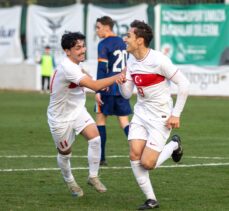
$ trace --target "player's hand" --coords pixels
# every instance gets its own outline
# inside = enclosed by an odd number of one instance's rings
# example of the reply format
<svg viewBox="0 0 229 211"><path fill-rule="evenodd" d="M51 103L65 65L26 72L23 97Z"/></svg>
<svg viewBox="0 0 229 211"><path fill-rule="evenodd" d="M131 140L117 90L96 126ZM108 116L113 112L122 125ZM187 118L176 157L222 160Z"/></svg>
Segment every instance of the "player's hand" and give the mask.
<svg viewBox="0 0 229 211"><path fill-rule="evenodd" d="M126 67L120 72L126 76L127 67Z"/></svg>
<svg viewBox="0 0 229 211"><path fill-rule="evenodd" d="M101 90L101 91L105 91L108 92L110 88L111 87L107 87L102 89Z"/></svg>
<svg viewBox="0 0 229 211"><path fill-rule="evenodd" d="M101 99L101 94L100 93L96 93L95 98L95 99L98 104L99 106L100 104L100 106L104 104L104 103Z"/></svg>
<svg viewBox="0 0 229 211"><path fill-rule="evenodd" d="M170 116L167 121L166 123L166 127L169 129L175 128L179 128L180 126L180 118L179 117L171 116Z"/></svg>
<svg viewBox="0 0 229 211"><path fill-rule="evenodd" d="M122 84L126 82L126 77L125 73L122 73L121 71L121 73L117 75L116 83L121 85Z"/></svg>

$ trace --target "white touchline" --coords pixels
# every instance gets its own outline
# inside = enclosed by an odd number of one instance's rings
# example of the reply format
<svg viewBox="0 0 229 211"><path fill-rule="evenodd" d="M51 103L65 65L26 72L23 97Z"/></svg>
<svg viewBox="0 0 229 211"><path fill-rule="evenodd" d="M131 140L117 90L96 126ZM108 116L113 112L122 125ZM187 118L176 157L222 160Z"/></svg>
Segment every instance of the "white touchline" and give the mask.
<svg viewBox="0 0 229 211"><path fill-rule="evenodd" d="M197 167L201 167L218 166L229 166L229 163L207 163L205 164L197 164L183 165L185 164L167 165L161 166L158 168L184 168ZM28 169L0 169L0 172L15 172L32 171L54 171L61 170L58 168L32 168ZM110 167L101 167L101 169L111 170L114 169L129 169L132 167L128 166L119 166L121 167L116 166ZM88 167L74 167L76 168L72 168L72 170L88 170Z"/></svg>
<svg viewBox="0 0 229 211"><path fill-rule="evenodd" d="M0 158L10 158L8 159L13 158L56 158L56 155L0 155ZM184 156L184 158L195 159L214 159L218 160L223 159L229 159L229 157L215 157L199 156ZM109 158L127 158L130 156L126 155L112 155L108 156L105 157ZM73 155L72 158L87 158L87 155Z"/></svg>

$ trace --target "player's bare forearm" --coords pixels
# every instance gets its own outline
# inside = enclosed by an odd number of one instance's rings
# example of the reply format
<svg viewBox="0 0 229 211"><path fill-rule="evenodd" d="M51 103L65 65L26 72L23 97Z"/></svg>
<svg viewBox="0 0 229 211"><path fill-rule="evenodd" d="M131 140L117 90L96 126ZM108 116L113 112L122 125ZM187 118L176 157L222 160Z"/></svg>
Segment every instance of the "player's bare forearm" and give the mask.
<svg viewBox="0 0 229 211"><path fill-rule="evenodd" d="M96 81L91 79L92 78L87 77L87 76L83 78L80 82L80 85L86 87L95 91L98 91L111 85L116 82L121 83L125 80L125 75L124 75L120 73L121 74L114 75L114 76L103 79L97 80Z"/></svg>
<svg viewBox="0 0 229 211"><path fill-rule="evenodd" d="M92 77L86 70L82 68L82 72L88 76L88 77L92 78Z"/></svg>

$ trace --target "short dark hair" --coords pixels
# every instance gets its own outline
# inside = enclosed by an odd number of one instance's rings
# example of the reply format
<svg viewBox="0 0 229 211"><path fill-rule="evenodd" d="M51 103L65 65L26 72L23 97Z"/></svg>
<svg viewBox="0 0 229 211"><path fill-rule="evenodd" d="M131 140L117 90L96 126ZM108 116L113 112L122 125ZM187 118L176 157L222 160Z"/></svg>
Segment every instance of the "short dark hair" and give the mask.
<svg viewBox="0 0 229 211"><path fill-rule="evenodd" d="M115 22L114 22L112 18L108 16L103 16L99 18L97 18L96 22L98 22L102 24L103 25L108 25L112 31Z"/></svg>
<svg viewBox="0 0 229 211"><path fill-rule="evenodd" d="M65 32L65 35L64 33L61 39L61 45L64 50L66 49L70 49L75 46L76 42L79 40L85 40L86 37L80 32Z"/></svg>
<svg viewBox="0 0 229 211"><path fill-rule="evenodd" d="M135 28L134 32L137 38L140 37L144 39L144 43L146 47L149 47L150 43L153 38L153 34L152 29L149 25L144 22L144 21L135 20L129 25L133 28Z"/></svg>

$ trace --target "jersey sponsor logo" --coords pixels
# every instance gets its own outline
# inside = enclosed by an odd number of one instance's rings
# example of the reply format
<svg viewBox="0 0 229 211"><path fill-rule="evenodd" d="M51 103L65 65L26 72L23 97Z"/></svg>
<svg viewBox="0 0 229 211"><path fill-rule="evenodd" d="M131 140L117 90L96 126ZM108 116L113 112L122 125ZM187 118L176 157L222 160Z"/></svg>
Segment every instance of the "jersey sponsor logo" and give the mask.
<svg viewBox="0 0 229 211"><path fill-rule="evenodd" d="M136 86L145 86L143 87L154 85L159 83L165 80L165 77L158 74L132 74L131 76Z"/></svg>
<svg viewBox="0 0 229 211"><path fill-rule="evenodd" d="M77 87L78 87L78 85L72 82L71 82L68 87L69 89L73 89Z"/></svg>
<svg viewBox="0 0 229 211"><path fill-rule="evenodd" d="M86 121L85 119L85 123L89 122L90 120L91 119L87 119Z"/></svg>
<svg viewBox="0 0 229 211"><path fill-rule="evenodd" d="M156 146L154 143L150 142L149 144L152 146Z"/></svg>

